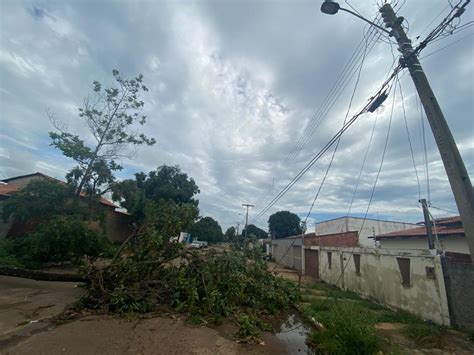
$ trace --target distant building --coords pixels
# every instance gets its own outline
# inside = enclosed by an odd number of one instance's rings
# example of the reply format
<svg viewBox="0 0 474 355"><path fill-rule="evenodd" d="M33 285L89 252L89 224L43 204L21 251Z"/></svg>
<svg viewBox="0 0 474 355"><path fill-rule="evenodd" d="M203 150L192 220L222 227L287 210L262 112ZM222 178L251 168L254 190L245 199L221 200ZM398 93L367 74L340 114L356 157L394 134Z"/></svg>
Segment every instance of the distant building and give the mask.
<svg viewBox="0 0 474 355"><path fill-rule="evenodd" d="M446 252L466 254L470 253L461 220L459 216L436 219L433 226L433 235L436 245L436 238L438 244L437 248ZM377 235L370 238L380 243L380 248L391 249L407 249L428 250L428 240L425 226L418 227L401 231L386 233Z"/></svg>
<svg viewBox="0 0 474 355"><path fill-rule="evenodd" d="M372 237L382 234L410 229L416 227L416 224L384 220L354 217L345 216L317 223L315 227L315 236L322 236L330 234L336 234L352 232L358 232L358 246L363 247L375 247L375 241Z"/></svg>
<svg viewBox="0 0 474 355"><path fill-rule="evenodd" d="M124 241L129 236L132 231L130 215L124 212L118 211L119 206L106 199L101 197L99 201L106 214L106 237L111 241L115 243L119 243ZM39 172L31 174L13 177L1 180L0 185L0 209L4 202L13 193L20 190L33 181L38 180L45 180L61 184L65 184L64 182ZM4 223L0 218L0 239L7 236L18 235L29 228L27 225L16 225L10 222ZM82 193L81 197L86 197Z"/></svg>

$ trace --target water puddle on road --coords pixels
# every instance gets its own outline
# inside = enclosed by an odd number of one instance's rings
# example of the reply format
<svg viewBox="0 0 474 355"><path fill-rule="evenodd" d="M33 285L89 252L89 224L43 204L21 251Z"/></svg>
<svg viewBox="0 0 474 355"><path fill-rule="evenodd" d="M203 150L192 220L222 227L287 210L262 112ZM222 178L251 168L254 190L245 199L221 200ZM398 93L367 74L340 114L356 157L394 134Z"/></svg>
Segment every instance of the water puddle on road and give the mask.
<svg viewBox="0 0 474 355"><path fill-rule="evenodd" d="M276 332L275 335L280 341L284 343L288 354L314 354L314 352L310 349L306 343L307 338L312 329L309 325L305 323L301 317L295 313L287 313L281 319L280 324L274 324Z"/></svg>

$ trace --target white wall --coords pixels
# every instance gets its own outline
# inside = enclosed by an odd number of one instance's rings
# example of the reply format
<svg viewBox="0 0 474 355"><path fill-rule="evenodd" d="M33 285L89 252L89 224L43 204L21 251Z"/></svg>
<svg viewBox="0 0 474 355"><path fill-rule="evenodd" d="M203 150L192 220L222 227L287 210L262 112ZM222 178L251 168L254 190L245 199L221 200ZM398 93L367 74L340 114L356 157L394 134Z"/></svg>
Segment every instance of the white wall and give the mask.
<svg viewBox="0 0 474 355"><path fill-rule="evenodd" d="M368 219L359 218L351 217L343 217L315 224L315 231L316 235L321 235L353 231L359 231L359 245L363 247L375 247L374 239L369 239L368 237L382 234L419 227L418 225L409 223L388 221Z"/></svg>
<svg viewBox="0 0 474 355"><path fill-rule="evenodd" d="M423 251L408 251L360 248L350 248L306 247L320 250L319 267L321 280L352 291L392 308L404 310L439 324L450 325L450 320L446 292L440 258ZM401 275L397 258L410 258L410 286L403 286L401 280ZM360 254L360 274L356 273L355 264L353 254ZM327 252L332 252L332 268L328 267ZM427 268L434 268L434 278L430 278L427 273Z"/></svg>
<svg viewBox="0 0 474 355"><path fill-rule="evenodd" d="M428 249L428 242L426 237L423 238L412 237L408 238L385 238L380 240L380 244L381 248L388 249L403 249L426 250ZM460 253L469 254L469 250L465 236L450 236L446 237L440 237L440 248L444 251Z"/></svg>
<svg viewBox="0 0 474 355"><path fill-rule="evenodd" d="M280 264L288 267L296 269L301 271L302 267L302 248L301 250L302 243L301 238L295 239L280 239L272 240L272 256L275 261Z"/></svg>

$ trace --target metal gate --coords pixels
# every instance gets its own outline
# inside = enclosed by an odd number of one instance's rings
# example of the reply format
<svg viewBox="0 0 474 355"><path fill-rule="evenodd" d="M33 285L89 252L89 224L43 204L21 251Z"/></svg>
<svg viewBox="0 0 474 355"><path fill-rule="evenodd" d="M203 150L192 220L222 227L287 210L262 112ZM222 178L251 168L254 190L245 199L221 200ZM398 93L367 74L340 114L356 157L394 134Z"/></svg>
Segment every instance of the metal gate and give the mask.
<svg viewBox="0 0 474 355"><path fill-rule="evenodd" d="M306 251L305 249L305 274L310 276L316 279L319 279L319 259L318 250L311 250L307 249Z"/></svg>

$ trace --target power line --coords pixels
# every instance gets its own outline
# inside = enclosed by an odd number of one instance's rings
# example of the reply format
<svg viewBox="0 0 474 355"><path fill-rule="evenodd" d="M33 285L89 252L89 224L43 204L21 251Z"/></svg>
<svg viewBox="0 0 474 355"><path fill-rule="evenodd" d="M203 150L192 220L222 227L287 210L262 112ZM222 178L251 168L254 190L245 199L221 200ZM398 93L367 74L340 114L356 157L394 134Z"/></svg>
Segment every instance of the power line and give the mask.
<svg viewBox="0 0 474 355"><path fill-rule="evenodd" d="M392 104L388 128L381 160L374 184L371 193L368 203L366 211L364 217L360 230L362 231L365 224L370 207L374 197L375 191L380 174L381 173L388 145L391 130L394 108L396 92L396 88L393 92ZM353 255L354 249L355 251L356 246L354 246L345 264L344 264L340 274L335 284L336 286L341 279L347 266ZM331 290L323 302L322 306L327 302L333 291Z"/></svg>
<svg viewBox="0 0 474 355"><path fill-rule="evenodd" d="M299 171L296 175L274 198L266 207L259 212L255 218L256 219L260 218L265 213L288 191L292 188L306 172L314 165L337 140L337 139L349 129L361 115L369 111L372 107L380 102L385 97L391 82L402 68L399 64L395 69L391 76L386 80L376 94L371 97L366 105L345 124L330 140L306 165L304 168Z"/></svg>
<svg viewBox="0 0 474 355"><path fill-rule="evenodd" d="M430 57L435 54L444 50L462 41L465 39L474 35L474 33L469 33L471 34L466 35L455 41L436 50L420 58L420 60L423 60Z"/></svg>
<svg viewBox="0 0 474 355"><path fill-rule="evenodd" d="M357 66L363 55L367 55L374 47L376 43L375 38L377 33L372 26L364 35L360 42L347 62L336 80L331 87L328 93L317 111L308 123L299 138L294 149L287 155L283 161L283 164L293 162L314 133L327 116L330 111L342 93L355 75ZM367 50L367 45L368 41L372 46Z"/></svg>
<svg viewBox="0 0 474 355"><path fill-rule="evenodd" d="M304 241L303 237L305 232L305 228L307 224L307 221L312 211L327 177L331 168L336 154L341 140L341 136L339 136L334 150L327 168L324 176L314 197L314 198L303 223L302 236L301 235L303 245ZM357 77L351 97L349 103L343 123L343 127L345 125L351 109L353 100L358 87L362 70L365 60L367 56L367 52L368 42L366 45L363 58L360 64ZM278 265L288 253L298 239L295 239L287 249L280 259L274 267L272 272L276 269Z"/></svg>
<svg viewBox="0 0 474 355"><path fill-rule="evenodd" d="M397 75L397 80L400 94L401 98L403 115L406 132L410 150L413 165L416 177L417 184L418 188L418 200L422 199L421 198L421 193L420 182L419 178L415 159L413 149L412 141L410 135L407 119L406 114L404 99L404 97L400 80L399 79Z"/></svg>

